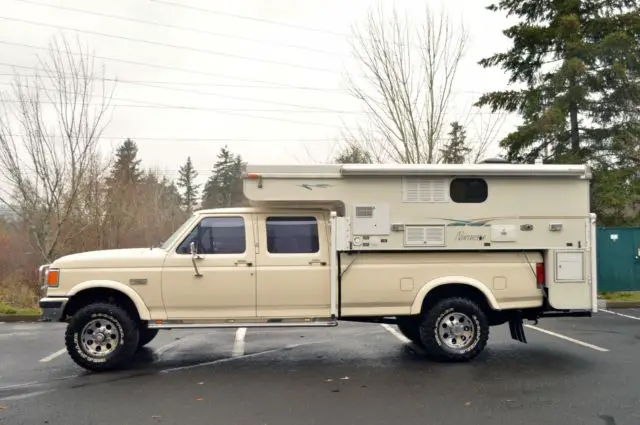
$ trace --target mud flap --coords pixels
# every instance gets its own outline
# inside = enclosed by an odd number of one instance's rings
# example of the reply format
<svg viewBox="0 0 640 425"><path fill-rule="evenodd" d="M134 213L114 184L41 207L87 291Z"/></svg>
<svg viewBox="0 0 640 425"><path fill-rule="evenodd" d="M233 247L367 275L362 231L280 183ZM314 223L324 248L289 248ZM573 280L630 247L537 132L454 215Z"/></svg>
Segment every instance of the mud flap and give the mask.
<svg viewBox="0 0 640 425"><path fill-rule="evenodd" d="M522 318L518 317L514 317L509 320L509 326L511 337L515 340L519 341L526 344L527 342L522 321Z"/></svg>

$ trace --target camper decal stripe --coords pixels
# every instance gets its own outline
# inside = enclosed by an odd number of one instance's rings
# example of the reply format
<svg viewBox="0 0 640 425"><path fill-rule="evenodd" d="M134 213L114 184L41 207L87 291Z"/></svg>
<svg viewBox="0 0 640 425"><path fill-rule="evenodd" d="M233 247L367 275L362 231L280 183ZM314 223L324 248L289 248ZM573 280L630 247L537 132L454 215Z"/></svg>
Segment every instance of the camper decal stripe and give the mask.
<svg viewBox="0 0 640 425"><path fill-rule="evenodd" d="M460 227L464 226L479 227L485 227L490 226L489 221L491 221L490 219L472 220L451 219L443 218L438 218L441 220L448 221L447 227Z"/></svg>
<svg viewBox="0 0 640 425"><path fill-rule="evenodd" d="M328 184L301 184L297 186L299 186L308 190L313 190L313 188L327 188L332 186Z"/></svg>

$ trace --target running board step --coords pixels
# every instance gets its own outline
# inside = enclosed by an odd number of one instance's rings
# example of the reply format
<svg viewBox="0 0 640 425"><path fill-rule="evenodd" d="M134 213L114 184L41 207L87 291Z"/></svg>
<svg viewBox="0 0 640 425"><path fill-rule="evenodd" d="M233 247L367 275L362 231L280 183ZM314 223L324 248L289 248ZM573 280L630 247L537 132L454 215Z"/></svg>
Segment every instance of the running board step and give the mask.
<svg viewBox="0 0 640 425"><path fill-rule="evenodd" d="M339 323L335 320L320 320L298 321L273 320L264 322L196 322L174 321L148 322L148 329L201 329L224 328L272 328L295 327L337 327Z"/></svg>

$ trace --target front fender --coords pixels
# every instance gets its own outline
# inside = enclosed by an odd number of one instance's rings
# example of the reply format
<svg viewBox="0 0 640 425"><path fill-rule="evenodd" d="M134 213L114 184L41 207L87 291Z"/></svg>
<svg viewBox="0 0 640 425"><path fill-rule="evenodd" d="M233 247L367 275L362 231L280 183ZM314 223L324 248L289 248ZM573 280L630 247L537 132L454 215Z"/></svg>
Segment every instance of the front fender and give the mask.
<svg viewBox="0 0 640 425"><path fill-rule="evenodd" d="M128 296L135 305L141 320L150 320L150 312L139 295L131 287L115 281L105 280L90 280L74 286L66 295L70 298L83 290L94 289L98 289L103 288L116 290Z"/></svg>
<svg viewBox="0 0 640 425"><path fill-rule="evenodd" d="M486 286L479 281L475 279L463 276L447 276L434 279L426 283L417 293L412 305L410 315L420 314L423 301L430 291L439 286L450 284L462 284L470 286L477 289L483 293L489 305L494 309L499 309L497 301L494 295L490 292Z"/></svg>

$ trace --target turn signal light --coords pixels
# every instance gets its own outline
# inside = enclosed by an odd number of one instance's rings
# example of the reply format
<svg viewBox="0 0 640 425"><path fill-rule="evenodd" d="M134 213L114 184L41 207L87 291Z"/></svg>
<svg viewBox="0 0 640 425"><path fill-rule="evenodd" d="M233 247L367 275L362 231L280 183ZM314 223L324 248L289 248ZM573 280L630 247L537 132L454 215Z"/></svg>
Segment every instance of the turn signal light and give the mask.
<svg viewBox="0 0 640 425"><path fill-rule="evenodd" d="M59 270L55 269L49 269L47 272L46 278L47 286L52 287L57 287L59 283Z"/></svg>

